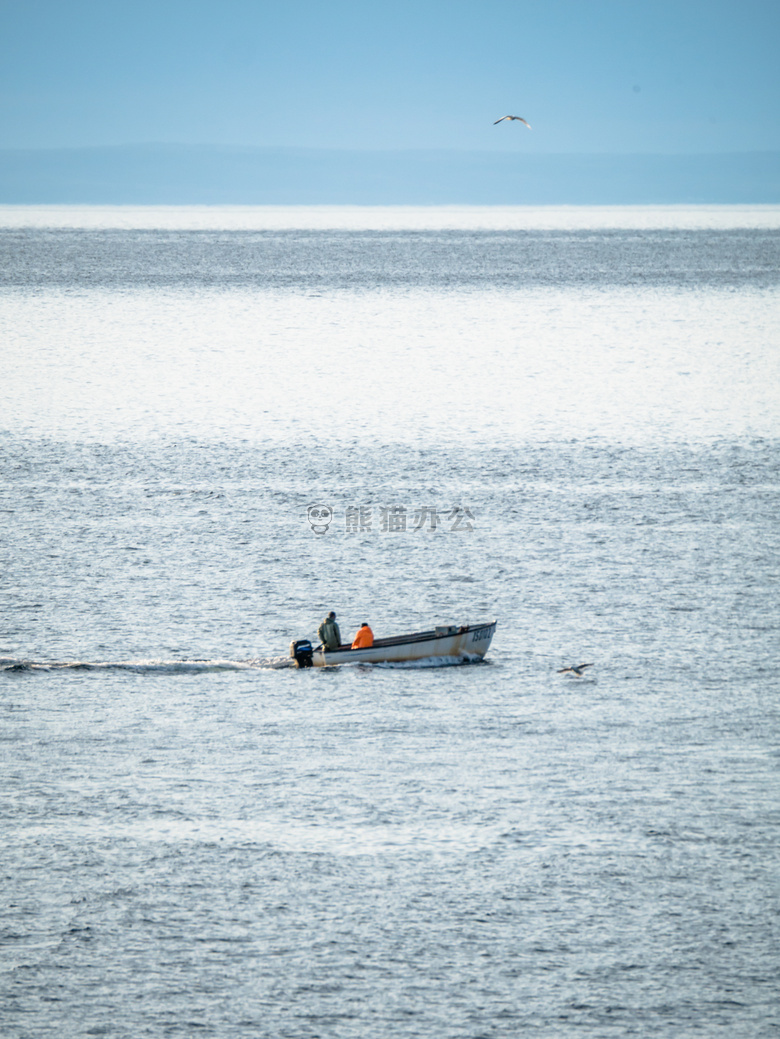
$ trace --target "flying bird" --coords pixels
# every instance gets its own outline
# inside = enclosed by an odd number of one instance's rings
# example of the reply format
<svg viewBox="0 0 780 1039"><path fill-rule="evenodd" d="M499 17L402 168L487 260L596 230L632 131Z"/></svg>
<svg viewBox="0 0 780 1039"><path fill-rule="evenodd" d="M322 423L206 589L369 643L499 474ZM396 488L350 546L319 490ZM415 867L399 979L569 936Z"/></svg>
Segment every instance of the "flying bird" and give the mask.
<svg viewBox="0 0 780 1039"><path fill-rule="evenodd" d="M583 663L576 666L572 666L561 669L559 669L557 673L572 673L577 677L581 677L584 669L594 665L591 663Z"/></svg>
<svg viewBox="0 0 780 1039"><path fill-rule="evenodd" d="M502 121L507 120L516 120L522 122L528 129L532 129L529 123L522 117L514 115L507 115L495 121L493 125L496 125Z"/></svg>

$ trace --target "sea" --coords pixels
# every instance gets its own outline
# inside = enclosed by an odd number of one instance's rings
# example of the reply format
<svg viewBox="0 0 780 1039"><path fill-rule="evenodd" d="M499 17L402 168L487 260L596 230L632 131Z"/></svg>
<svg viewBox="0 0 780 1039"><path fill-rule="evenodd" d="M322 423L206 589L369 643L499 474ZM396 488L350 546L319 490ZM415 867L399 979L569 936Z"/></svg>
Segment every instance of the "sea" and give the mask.
<svg viewBox="0 0 780 1039"><path fill-rule="evenodd" d="M780 207L31 207L0 206L0 1028L3 1039L436 1039L770 1038L780 1032ZM332 609L347 640L367 621L377 636L498 621L486 659L297 670L288 644L309 637Z"/></svg>

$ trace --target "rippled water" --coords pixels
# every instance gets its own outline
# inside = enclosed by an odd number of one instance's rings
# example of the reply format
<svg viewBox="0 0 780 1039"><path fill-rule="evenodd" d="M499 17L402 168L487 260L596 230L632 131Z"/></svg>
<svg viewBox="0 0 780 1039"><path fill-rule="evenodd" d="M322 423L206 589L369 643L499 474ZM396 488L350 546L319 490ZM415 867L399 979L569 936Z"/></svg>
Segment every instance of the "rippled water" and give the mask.
<svg viewBox="0 0 780 1039"><path fill-rule="evenodd" d="M603 216L602 231L584 211L436 213L312 213L308 232L301 211L176 213L13 210L0 234L7 259L0 306L3 360L0 497L3 904L0 937L0 1021L3 1036L427 1037L777 1035L778 949L778 489L777 212L684 211L662 221L641 209ZM487 662L462 666L348 667L302 672L284 666L290 639L310 636L331 607L348 635L367 619L377 635L498 618ZM306 507L319 501L335 511L326 535L312 533ZM557 670L584 660L595 664L578 680ZM387 530L390 508L407 526Z"/></svg>

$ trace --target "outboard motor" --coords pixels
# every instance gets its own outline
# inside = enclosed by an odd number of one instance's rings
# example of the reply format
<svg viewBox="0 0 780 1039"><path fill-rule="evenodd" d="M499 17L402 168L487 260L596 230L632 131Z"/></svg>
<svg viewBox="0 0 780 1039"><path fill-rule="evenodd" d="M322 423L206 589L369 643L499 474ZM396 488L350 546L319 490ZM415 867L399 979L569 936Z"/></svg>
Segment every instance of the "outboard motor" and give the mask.
<svg viewBox="0 0 780 1039"><path fill-rule="evenodd" d="M307 668L312 666L313 649L311 641L306 639L294 641L290 644L290 655L295 661L298 668Z"/></svg>

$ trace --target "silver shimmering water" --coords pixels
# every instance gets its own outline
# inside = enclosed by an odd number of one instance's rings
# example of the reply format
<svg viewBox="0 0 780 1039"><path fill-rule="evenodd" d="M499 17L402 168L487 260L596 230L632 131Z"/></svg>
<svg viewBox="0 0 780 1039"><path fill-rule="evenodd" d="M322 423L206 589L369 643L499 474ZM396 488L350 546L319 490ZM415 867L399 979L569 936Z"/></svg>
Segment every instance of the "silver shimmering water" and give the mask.
<svg viewBox="0 0 780 1039"><path fill-rule="evenodd" d="M268 1037L769 1036L779 1033L778 798L778 477L778 213L681 212L653 220L643 210L586 218L580 212L400 213L74 211L5 213L0 442L2 905L0 924L0 1029L6 1037ZM281 666L291 638L310 637L330 607L349 635L366 619L382 635L449 623L500 621L486 664L442 667L362 667L300 672ZM471 530L416 523L413 517L469 509ZM306 508L320 501L334 510L327 534L312 532ZM406 529L382 529L382 509L406 509ZM596 662L581 680L556 671L583 660ZM348 525L356 508L371 511L370 530Z"/></svg>

